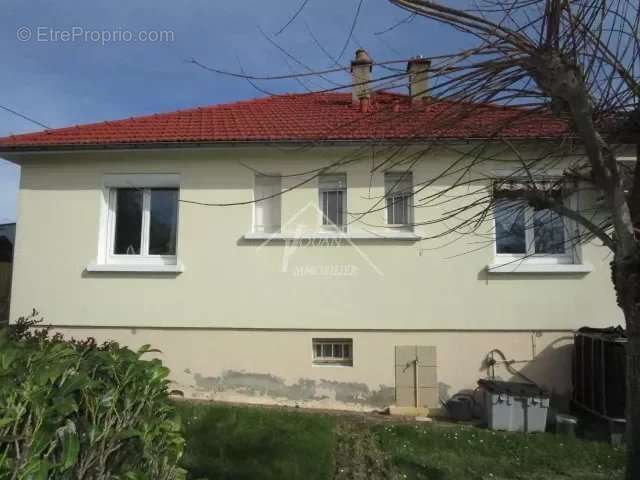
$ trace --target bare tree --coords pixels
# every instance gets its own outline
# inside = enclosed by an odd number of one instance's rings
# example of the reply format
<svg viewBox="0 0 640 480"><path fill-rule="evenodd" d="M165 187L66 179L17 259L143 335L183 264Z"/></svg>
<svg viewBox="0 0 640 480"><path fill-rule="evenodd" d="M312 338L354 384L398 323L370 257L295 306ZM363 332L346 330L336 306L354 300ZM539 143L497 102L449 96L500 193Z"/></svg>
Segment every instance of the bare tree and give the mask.
<svg viewBox="0 0 640 480"><path fill-rule="evenodd" d="M640 143L638 99L640 88L637 80L640 55L639 5L637 1L567 0L487 0L467 10L446 7L444 3L421 0L391 0L392 3L417 15L443 23L479 39L476 51L467 51L447 62L447 72L433 72L447 77L440 87L444 95L481 102L493 101L529 106L531 112L550 111L568 125L568 135L577 138L583 151L584 162L564 171L564 182L587 181L605 200L608 221L597 223L580 212L568 210L552 189L539 188L513 189L507 194L511 198L520 198L535 206L548 208L579 223L587 233L601 240L612 252L612 278L618 304L624 313L628 336L627 361L627 479L640 478L640 175L635 162L624 166L616 159L623 145Z"/></svg>

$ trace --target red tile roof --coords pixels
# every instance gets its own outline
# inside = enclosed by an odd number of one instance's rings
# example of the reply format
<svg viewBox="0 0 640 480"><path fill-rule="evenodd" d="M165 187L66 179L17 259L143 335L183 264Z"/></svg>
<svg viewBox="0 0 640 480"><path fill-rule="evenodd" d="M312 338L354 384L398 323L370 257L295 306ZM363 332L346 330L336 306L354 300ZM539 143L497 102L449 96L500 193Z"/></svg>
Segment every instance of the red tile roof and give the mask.
<svg viewBox="0 0 640 480"><path fill-rule="evenodd" d="M430 100L413 105L406 95L383 92L374 94L367 112L352 103L351 93L318 93L281 95L160 114L49 130L0 138L0 151L44 149L50 147L67 147L86 148L106 146L232 142L327 141L381 140L396 141L439 139L468 139L498 136L515 139L530 139L556 137L566 133L566 124L541 113L533 114L525 109L485 104L481 105L438 100Z"/></svg>

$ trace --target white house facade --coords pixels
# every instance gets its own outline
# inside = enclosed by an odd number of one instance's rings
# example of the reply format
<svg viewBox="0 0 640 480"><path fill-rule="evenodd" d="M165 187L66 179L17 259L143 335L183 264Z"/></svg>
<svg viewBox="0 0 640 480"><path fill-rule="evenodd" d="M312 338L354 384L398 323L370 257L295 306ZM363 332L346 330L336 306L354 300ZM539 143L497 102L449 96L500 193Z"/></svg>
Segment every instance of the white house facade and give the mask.
<svg viewBox="0 0 640 480"><path fill-rule="evenodd" d="M447 213L494 189L495 178L518 169L518 161L504 152L467 174L474 181L458 185L455 174L441 175L482 140L482 125L472 121L468 130L456 135L418 138L374 130L368 138L356 131L351 138L333 138L327 129L314 138L276 138L278 131L312 126L276 115L279 101L311 118L328 103L369 120L387 104L389 115L418 108L409 98L370 95L364 105L343 94L289 96L225 106L186 112L198 116L198 137L170 136L185 115L148 117L0 139L1 155L22 166L10 320L35 310L64 335L116 341L136 347L148 343L159 349L177 387L189 397L336 408L367 409L416 404L434 409L456 392L475 388L477 379L492 373L510 379L516 369L561 397L569 394L573 331L582 326L607 326L623 323L611 288L608 251L596 241L570 242L579 227L548 212L524 208L510 214L511 202L498 202L494 214L473 234L448 231L455 220ZM509 136L524 151L533 151L548 133L522 130ZM426 204L421 199L444 190L449 201ZM231 131L244 121L244 137ZM394 150L401 148L397 161L387 161ZM547 176L564 166L556 163Z"/></svg>

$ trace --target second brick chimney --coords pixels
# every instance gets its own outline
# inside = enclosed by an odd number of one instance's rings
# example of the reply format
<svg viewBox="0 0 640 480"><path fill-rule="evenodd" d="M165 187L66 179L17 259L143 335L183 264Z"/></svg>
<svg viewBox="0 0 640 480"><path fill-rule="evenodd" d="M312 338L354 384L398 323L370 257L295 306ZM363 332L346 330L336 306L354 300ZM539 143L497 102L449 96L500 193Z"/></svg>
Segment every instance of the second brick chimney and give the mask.
<svg viewBox="0 0 640 480"><path fill-rule="evenodd" d="M409 92L412 102L419 102L425 99L428 99L430 95L429 88L429 79L428 75L431 64L431 60L420 57L416 57L408 61L407 68L409 83Z"/></svg>
<svg viewBox="0 0 640 480"><path fill-rule="evenodd" d="M370 82L373 62L365 50L359 48L356 52L354 60L351 62L352 84L352 99L353 103L360 103L362 99L369 99L371 90Z"/></svg>

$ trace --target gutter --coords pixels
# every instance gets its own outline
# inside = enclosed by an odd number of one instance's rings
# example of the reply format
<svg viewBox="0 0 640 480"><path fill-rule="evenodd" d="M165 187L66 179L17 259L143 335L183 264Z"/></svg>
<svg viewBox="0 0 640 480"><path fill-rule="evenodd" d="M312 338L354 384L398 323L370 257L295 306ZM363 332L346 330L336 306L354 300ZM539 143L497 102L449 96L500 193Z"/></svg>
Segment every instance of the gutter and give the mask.
<svg viewBox="0 0 640 480"><path fill-rule="evenodd" d="M31 146L0 147L0 155L9 154L58 153L77 152L114 151L128 151L177 149L226 148L254 147L259 146L266 147L289 146L351 146L374 145L402 145L407 146L440 142L452 143L456 142L467 144L474 142L487 141L497 142L504 140L524 142L557 141L561 139L557 137L518 137L500 138L490 137L456 138L449 138L385 140L289 140L267 141L262 140L250 141L202 142L156 142L109 144L70 144Z"/></svg>

